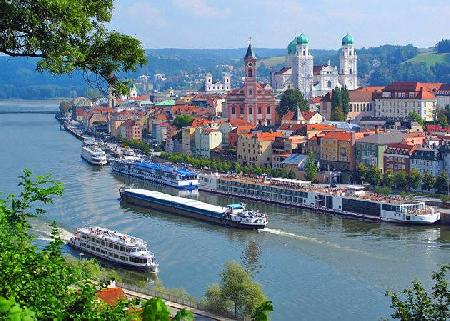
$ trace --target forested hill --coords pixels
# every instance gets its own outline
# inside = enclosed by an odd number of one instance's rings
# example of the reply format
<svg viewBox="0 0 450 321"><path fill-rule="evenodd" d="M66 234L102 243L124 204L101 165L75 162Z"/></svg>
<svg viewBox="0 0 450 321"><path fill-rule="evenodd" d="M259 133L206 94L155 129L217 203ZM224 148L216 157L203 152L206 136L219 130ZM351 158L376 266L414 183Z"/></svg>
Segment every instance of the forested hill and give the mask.
<svg viewBox="0 0 450 321"><path fill-rule="evenodd" d="M428 49L420 49L411 45L405 46L384 45L379 47L365 48L358 49L358 74L363 85L383 85L396 80L438 81L450 83L450 48L448 41L443 41L436 48ZM206 72L212 72L214 77L219 77L222 71L231 69L235 82L242 73L242 59L246 48L232 49L169 49L148 49L149 64L137 72L127 76L134 77L144 73L150 75L157 73L163 73L171 77L171 82L167 85L176 88L186 87L186 74L192 79L201 79ZM0 56L0 99L11 98L36 99L81 95L86 95L87 86L81 74L77 73L70 76L54 76L47 73L39 73L35 71L35 59L15 58ZM255 50L260 62L259 67L259 76L265 80L269 79L270 71L280 69L285 59L286 49L255 48ZM329 59L334 66L339 64L339 50L312 50L315 60L315 64L325 64Z"/></svg>

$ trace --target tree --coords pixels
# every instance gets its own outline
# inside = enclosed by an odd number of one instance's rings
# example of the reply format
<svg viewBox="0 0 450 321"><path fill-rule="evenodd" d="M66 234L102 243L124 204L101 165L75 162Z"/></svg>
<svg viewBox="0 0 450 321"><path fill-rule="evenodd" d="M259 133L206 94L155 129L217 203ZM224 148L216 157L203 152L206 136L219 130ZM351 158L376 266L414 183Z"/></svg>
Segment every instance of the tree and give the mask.
<svg viewBox="0 0 450 321"><path fill-rule="evenodd" d="M173 122L173 125L180 129L184 127L189 126L191 125L194 119L193 116L189 115L177 115Z"/></svg>
<svg viewBox="0 0 450 321"><path fill-rule="evenodd" d="M400 293L396 293L392 291L385 292L391 298L391 307L394 311L391 315L392 318L406 321L412 320L437 321L444 321L450 319L450 293L446 276L447 273L450 269L450 265L446 264L441 267L438 272L433 272L432 277L434 284L429 294L420 281L413 281L411 286ZM405 297L403 300L402 295Z"/></svg>
<svg viewBox="0 0 450 321"><path fill-rule="evenodd" d="M408 179L407 174L403 171L397 171L394 176L394 180L396 188L402 190L408 187Z"/></svg>
<svg viewBox="0 0 450 321"><path fill-rule="evenodd" d="M318 172L318 168L317 163L315 156L313 152L309 152L308 155L307 160L305 165L305 169L306 179L310 181L314 181L316 177Z"/></svg>
<svg viewBox="0 0 450 321"><path fill-rule="evenodd" d="M66 115L70 113L72 106L72 104L70 102L66 101L62 101L59 106L59 111L61 115Z"/></svg>
<svg viewBox="0 0 450 321"><path fill-rule="evenodd" d="M345 121L350 108L349 101L350 103L349 94L347 89L345 86L342 88L337 87L332 90L331 115L331 120L336 121Z"/></svg>
<svg viewBox="0 0 450 321"><path fill-rule="evenodd" d="M391 171L393 170L388 170L384 175L383 180L383 184L388 187L391 188L394 186L395 181L395 177L393 172Z"/></svg>
<svg viewBox="0 0 450 321"><path fill-rule="evenodd" d="M441 193L447 193L448 191L448 176L446 172L442 171L441 171L437 177L435 178L435 182L434 186L437 191Z"/></svg>
<svg viewBox="0 0 450 321"><path fill-rule="evenodd" d="M62 184L52 180L49 176L38 176L34 179L30 171L26 170L19 178L19 186L21 190L19 196L10 195L6 200L0 199L0 264L0 319L4 320L5 314L9 315L6 320L102 320L119 321L136 320L138 311L134 301L122 300L115 305L111 306L99 301L96 295L97 289L93 282L97 280L95 276L95 266L68 262L61 253L62 242L56 224L52 224L52 241L42 249L33 244L33 237L30 232L31 227L27 218L44 214L43 205L50 205L53 201L53 197L61 195L63 191ZM143 303L145 310L142 314L143 320L154 320L150 317L165 309L161 304L154 305L153 302ZM176 315L174 320L193 321L192 314L182 310ZM158 320L165 321L170 319L159 318Z"/></svg>
<svg viewBox="0 0 450 321"><path fill-rule="evenodd" d="M434 187L435 182L435 178L429 171L425 171L425 172L422 179L423 187L424 189L428 191Z"/></svg>
<svg viewBox="0 0 450 321"><path fill-rule="evenodd" d="M447 111L442 109L438 109L437 112L436 116L438 124L442 127L445 128L448 126L448 118Z"/></svg>
<svg viewBox="0 0 450 321"><path fill-rule="evenodd" d="M221 278L220 285L215 285L208 288L205 295L206 304L210 307L214 306L220 309L224 309L233 308L235 316L250 316L257 312L257 310L267 299L259 284L252 280L251 276L247 270L238 263L233 261L226 263L225 268L220 274Z"/></svg>
<svg viewBox="0 0 450 321"><path fill-rule="evenodd" d="M256 309L252 316L252 320L257 321L269 321L269 315L273 310L273 306L272 301L266 301Z"/></svg>
<svg viewBox="0 0 450 321"><path fill-rule="evenodd" d="M356 172L357 180L361 183L365 180L369 179L368 178L368 171L367 167L364 163L360 163L357 165Z"/></svg>
<svg viewBox="0 0 450 321"><path fill-rule="evenodd" d="M40 59L37 63L37 70L42 71L48 71L54 74L63 74L70 73L76 70L81 70L91 82L100 87L104 83L116 93L123 93L128 91L129 83L118 79L116 74L136 70L137 66L145 64L147 60L144 49L136 38L113 31L106 29L112 18L113 0L88 0L66 1L50 0L46 1L24 0L8 0L0 3L0 46L0 52L13 57L35 57ZM92 74L99 78L92 79Z"/></svg>
<svg viewBox="0 0 450 321"><path fill-rule="evenodd" d="M280 117L284 116L288 111L297 112L297 107L302 111L309 111L309 106L308 102L303 96L302 92L296 89L287 89L282 95L279 105L277 107L277 112Z"/></svg>
<svg viewBox="0 0 450 321"><path fill-rule="evenodd" d="M408 189L417 189L420 185L422 178L419 172L415 169L411 169L407 176L407 181Z"/></svg>
<svg viewBox="0 0 450 321"><path fill-rule="evenodd" d="M367 176L367 181L371 184L376 186L380 184L382 179L382 174L380 169L376 166L371 166L368 171Z"/></svg>
<svg viewBox="0 0 450 321"><path fill-rule="evenodd" d="M437 53L450 53L450 39L442 39L441 41L436 44L435 48Z"/></svg>
<svg viewBox="0 0 450 321"><path fill-rule="evenodd" d="M417 122L419 125L423 126L424 122L424 121L420 115L416 112L414 111L409 113L407 119L413 122Z"/></svg>

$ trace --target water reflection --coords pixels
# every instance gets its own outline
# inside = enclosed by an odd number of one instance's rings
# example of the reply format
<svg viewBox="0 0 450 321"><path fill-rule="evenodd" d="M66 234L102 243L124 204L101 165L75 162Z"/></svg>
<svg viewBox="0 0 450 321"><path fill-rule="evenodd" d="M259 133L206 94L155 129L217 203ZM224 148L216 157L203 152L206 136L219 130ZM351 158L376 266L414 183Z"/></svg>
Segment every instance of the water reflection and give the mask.
<svg viewBox="0 0 450 321"><path fill-rule="evenodd" d="M258 243L252 240L246 241L246 245L241 255L241 261L243 265L246 269L248 271L253 275L257 274L260 271L261 267L260 258L262 253L261 248Z"/></svg>

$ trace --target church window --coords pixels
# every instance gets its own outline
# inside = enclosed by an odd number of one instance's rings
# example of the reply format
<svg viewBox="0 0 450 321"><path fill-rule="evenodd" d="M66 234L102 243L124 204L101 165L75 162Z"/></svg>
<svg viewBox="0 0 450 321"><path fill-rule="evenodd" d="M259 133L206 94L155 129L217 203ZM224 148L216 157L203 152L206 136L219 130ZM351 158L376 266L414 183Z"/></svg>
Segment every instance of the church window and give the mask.
<svg viewBox="0 0 450 321"><path fill-rule="evenodd" d="M253 93L252 89L248 89L250 90L248 92L250 96L254 94Z"/></svg>
<svg viewBox="0 0 450 321"><path fill-rule="evenodd" d="M327 82L327 87L330 88L332 87L332 82L330 81Z"/></svg>
<svg viewBox="0 0 450 321"><path fill-rule="evenodd" d="M352 74L352 69L350 67L349 73Z"/></svg>
<svg viewBox="0 0 450 321"><path fill-rule="evenodd" d="M253 71L250 67L248 70L248 77L253 77Z"/></svg>
<svg viewBox="0 0 450 321"><path fill-rule="evenodd" d="M303 51L303 56L307 55L306 54L306 51L304 49Z"/></svg>

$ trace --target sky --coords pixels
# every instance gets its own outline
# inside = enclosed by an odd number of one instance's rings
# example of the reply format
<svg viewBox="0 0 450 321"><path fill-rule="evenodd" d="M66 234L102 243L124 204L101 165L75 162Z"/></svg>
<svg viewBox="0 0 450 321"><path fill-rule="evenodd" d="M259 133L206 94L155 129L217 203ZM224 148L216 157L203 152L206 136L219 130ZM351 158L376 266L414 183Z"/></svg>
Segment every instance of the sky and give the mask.
<svg viewBox="0 0 450 321"><path fill-rule="evenodd" d="M430 47L443 38L450 38L450 0L116 0L111 27L122 32L135 36L143 42L145 48L241 48L246 46L250 36L255 47L274 48L283 48L297 35L303 32L308 36L311 49L335 49L340 46L341 38L348 32L354 37L356 47L367 47L385 44L412 44L419 47Z"/></svg>

